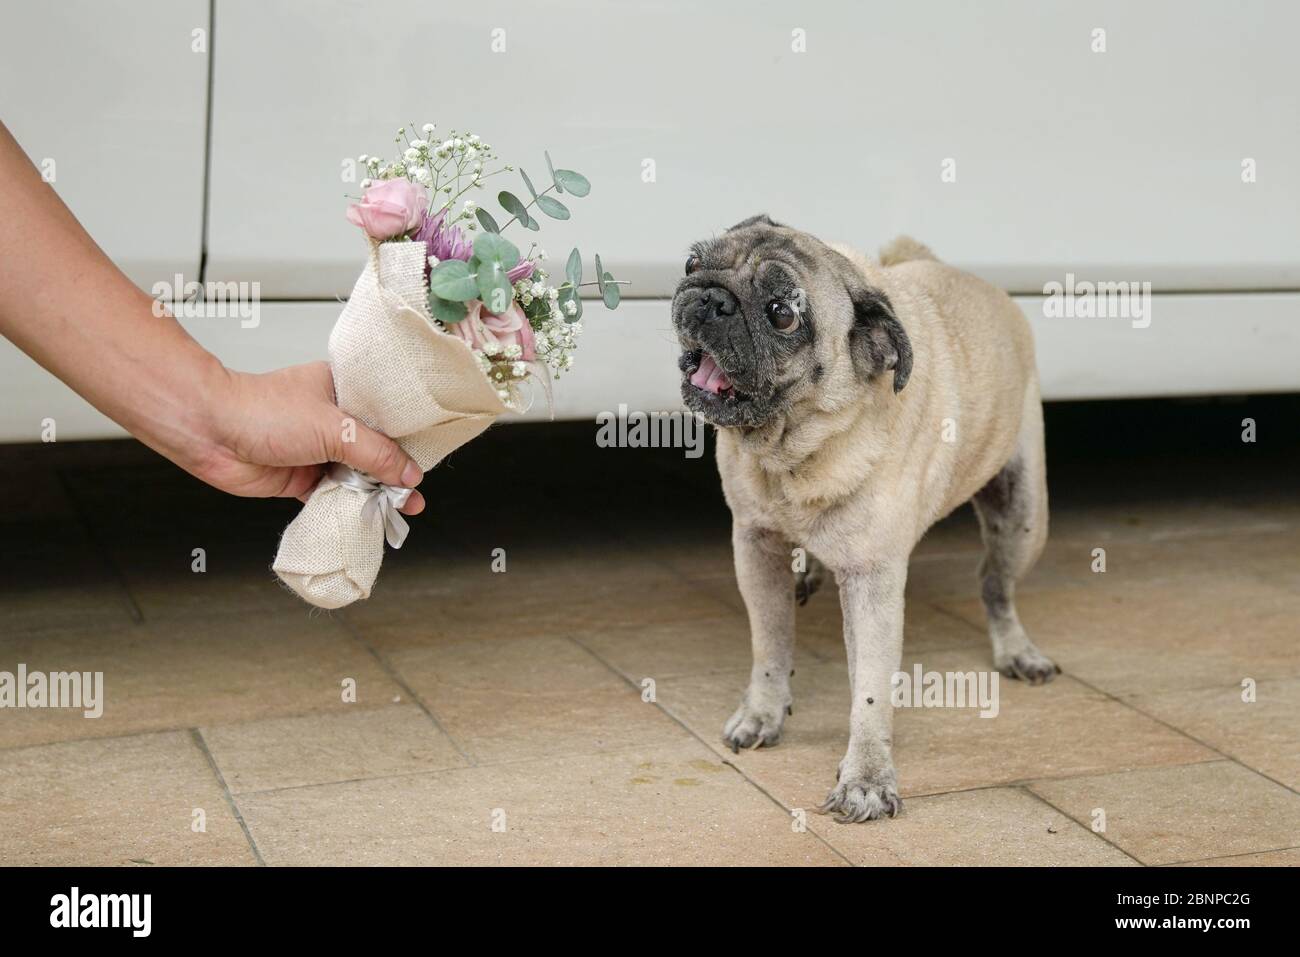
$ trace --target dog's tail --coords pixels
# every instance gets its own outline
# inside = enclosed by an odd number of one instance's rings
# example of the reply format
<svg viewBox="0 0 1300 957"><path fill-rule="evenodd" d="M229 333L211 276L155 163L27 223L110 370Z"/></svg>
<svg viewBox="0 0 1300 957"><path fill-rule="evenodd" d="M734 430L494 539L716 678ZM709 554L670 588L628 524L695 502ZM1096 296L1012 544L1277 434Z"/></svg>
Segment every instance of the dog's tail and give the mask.
<svg viewBox="0 0 1300 957"><path fill-rule="evenodd" d="M879 254L879 260L882 266L889 266L916 260L937 260L937 258L927 246L907 236L899 236L882 248Z"/></svg>

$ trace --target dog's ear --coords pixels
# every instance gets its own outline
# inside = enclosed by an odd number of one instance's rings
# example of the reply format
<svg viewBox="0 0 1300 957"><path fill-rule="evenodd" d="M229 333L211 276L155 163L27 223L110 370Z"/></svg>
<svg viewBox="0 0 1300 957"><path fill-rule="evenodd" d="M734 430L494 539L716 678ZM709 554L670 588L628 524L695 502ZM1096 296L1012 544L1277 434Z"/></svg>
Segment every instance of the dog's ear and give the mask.
<svg viewBox="0 0 1300 957"><path fill-rule="evenodd" d="M780 228L784 228L781 224L774 222L767 214L763 213L752 216L732 226L728 231L734 230L757 224L761 224Z"/></svg>
<svg viewBox="0 0 1300 957"><path fill-rule="evenodd" d="M894 312L891 302L883 292L860 286L850 286L850 296L854 311L853 323L849 333L850 350L855 368L859 375L866 379L893 369L893 392L898 393L905 386L911 373L913 357L910 340Z"/></svg>

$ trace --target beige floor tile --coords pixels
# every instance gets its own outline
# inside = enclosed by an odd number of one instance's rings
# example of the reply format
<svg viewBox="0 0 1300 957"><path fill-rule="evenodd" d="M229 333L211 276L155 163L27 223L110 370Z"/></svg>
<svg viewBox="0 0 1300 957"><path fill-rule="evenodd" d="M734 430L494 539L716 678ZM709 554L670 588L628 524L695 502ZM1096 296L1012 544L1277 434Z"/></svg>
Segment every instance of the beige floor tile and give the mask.
<svg viewBox="0 0 1300 957"><path fill-rule="evenodd" d="M538 637L459 641L391 653L388 660L459 745L477 763L512 761L538 756L583 753L653 744L678 743L688 734L632 686L575 643L565 638Z"/></svg>
<svg viewBox="0 0 1300 957"><path fill-rule="evenodd" d="M232 794L462 767L468 764L449 737L421 709L413 705L396 704L386 707L362 709L358 706L347 711L207 727L199 729Z"/></svg>
<svg viewBox="0 0 1300 957"><path fill-rule="evenodd" d="M1244 520L1242 525L1213 531L1216 526L1208 524L1193 537L1181 537L1172 530L1154 531L1142 535L1075 537L1053 530L1044 551L1029 574L1016 586L1019 594L1077 585L1105 593L1124 585L1179 585L1192 576L1223 576L1225 569L1232 569L1233 576L1265 581L1300 566L1300 534L1286 523L1263 524ZM908 598L964 605L973 620L979 620L977 569L980 552L943 551L918 547L909 566ZM1093 548L1105 548L1106 573L1093 572Z"/></svg>
<svg viewBox="0 0 1300 957"><path fill-rule="evenodd" d="M1187 862L1186 866L1207 867L1300 867L1300 846L1281 850Z"/></svg>
<svg viewBox="0 0 1300 957"><path fill-rule="evenodd" d="M904 796L1006 784L1044 776L1060 776L1216 759L1214 752L1125 706L1062 676L1048 686L1032 687L1012 680L999 680L999 712L996 718L980 718L977 709L902 708L895 715L895 760ZM793 715L787 719L779 746L730 755L721 739L722 726L737 705L749 676L745 671L666 680L659 688L660 702L693 731L789 807L812 807L824 800L848 741L849 688L844 666L824 664L795 670ZM903 669L910 671L919 660L924 670L973 672L989 669L983 655L965 650L905 655Z"/></svg>
<svg viewBox="0 0 1300 957"><path fill-rule="evenodd" d="M656 680L683 675L749 669L752 658L748 621L742 613L724 611L723 616L702 618L682 623L666 623L599 628L573 634L573 639L636 684L648 677ZM796 667L802 662L819 660L806 644L797 644L795 655Z"/></svg>
<svg viewBox="0 0 1300 957"><path fill-rule="evenodd" d="M1092 823L1095 808L1105 811L1105 837L1144 863L1154 865L1300 846L1300 796L1228 760L1179 767L1151 768L1122 773L1031 783L1034 791L1078 821Z"/></svg>
<svg viewBox="0 0 1300 957"><path fill-rule="evenodd" d="M1052 538L1106 547L1114 543L1169 541L1197 538L1213 534L1266 533L1284 529L1288 523L1243 506L1225 504L1194 495L1170 495L1166 493L1157 498L1137 499L1130 495L1113 501L1081 507L1072 504L1065 508L1055 507L1051 516Z"/></svg>
<svg viewBox="0 0 1300 957"><path fill-rule="evenodd" d="M131 625L135 620L130 599L111 568L88 542L79 540L70 543L54 544L43 541L47 531L38 531L37 545L30 545L31 538L21 539L23 545L0 548L0 642L8 634L20 632L54 632L77 627L110 627Z"/></svg>
<svg viewBox="0 0 1300 957"><path fill-rule="evenodd" d="M64 631L47 634L19 634L0 637L0 670L15 671L18 663L25 663L29 671L103 672L103 717L88 720L80 710L44 708L0 711L0 747L7 747L335 710L353 707L343 701L343 680L356 681L357 702L366 706L389 701L401 692L375 661L338 623L325 616L301 613L286 615L215 616L146 623L125 629Z"/></svg>
<svg viewBox="0 0 1300 957"><path fill-rule="evenodd" d="M1259 681L1255 688L1255 701L1242 701L1243 688L1204 689L1136 696L1130 699L1135 707L1164 721L1289 787L1300 790L1300 679Z"/></svg>
<svg viewBox="0 0 1300 957"><path fill-rule="evenodd" d="M1238 684L1244 677L1300 678L1300 594L1267 582L1236 576L1189 576L1179 583L1149 584L1110 579L1086 586L1040 590L1018 596L1020 618L1034 641L1068 673L1113 694L1137 694ZM973 622L981 613L977 600L943 607Z"/></svg>
<svg viewBox="0 0 1300 957"><path fill-rule="evenodd" d="M145 865L245 865L255 863L250 847L204 754L188 732L170 732L111 739L63 743L0 752L0 865L86 866ZM194 831L196 809L202 809L205 831Z"/></svg>
<svg viewBox="0 0 1300 957"><path fill-rule="evenodd" d="M146 621L197 615L226 614L310 613L311 608L279 581L270 566L274 555L274 542L268 543L266 552L256 552L243 545L227 545L217 542L205 548L206 571L194 572L192 549L168 546L114 551L113 560L120 570L128 590Z"/></svg>
<svg viewBox="0 0 1300 957"><path fill-rule="evenodd" d="M824 816L810 817L810 825L853 863L862 866L1135 866L1135 861L1085 828L1019 788L992 788L918 798L907 801L903 813L894 819L863 824L839 824Z"/></svg>
<svg viewBox="0 0 1300 957"><path fill-rule="evenodd" d="M552 573L526 578L521 572L512 571L469 585L380 594L348 608L344 615L366 642L383 651L413 648L447 641L470 640L491 641L501 637L559 635L634 624L651 625L689 622L695 619L728 614L732 610L708 592L662 569L645 573L601 575L597 577L563 577Z"/></svg>
<svg viewBox="0 0 1300 957"><path fill-rule="evenodd" d="M842 860L812 833L795 833L790 816L698 744L543 760L242 796L239 804L266 860L270 864L497 865L842 864ZM505 826L494 832L494 820Z"/></svg>

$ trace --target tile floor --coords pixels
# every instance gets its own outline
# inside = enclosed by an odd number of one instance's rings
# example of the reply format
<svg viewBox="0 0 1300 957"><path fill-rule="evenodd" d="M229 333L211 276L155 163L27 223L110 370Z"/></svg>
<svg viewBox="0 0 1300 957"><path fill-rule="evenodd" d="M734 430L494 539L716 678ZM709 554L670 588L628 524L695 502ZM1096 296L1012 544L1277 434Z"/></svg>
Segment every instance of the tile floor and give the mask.
<svg viewBox="0 0 1300 957"><path fill-rule="evenodd" d="M970 709L899 710L895 753L907 809L897 820L848 827L816 815L846 741L848 691L834 590L800 610L794 712L779 748L731 755L719 735L747 680L748 630L729 566L728 523L712 461L665 450L595 450L590 425L495 428L425 480L432 510L415 521L408 547L389 557L372 600L333 614L312 611L278 587L267 567L295 503L233 500L205 488L131 442L0 448L0 671L103 671L107 703L98 720L70 710L0 709L0 864L715 864L1284 865L1300 860L1300 498L1295 399L1048 407L1054 531L1045 556L1019 593L1022 620L1065 673L1047 688L1002 682L999 718L983 721ZM980 545L967 509L935 528L913 557L904 663L940 671L986 670L990 661L973 579ZM1232 422L1253 414L1275 442L1242 447ZM491 549L506 548L507 573L490 572ZM1106 549L1107 572L1091 572L1094 548ZM206 572L192 572L193 549L205 549Z"/></svg>

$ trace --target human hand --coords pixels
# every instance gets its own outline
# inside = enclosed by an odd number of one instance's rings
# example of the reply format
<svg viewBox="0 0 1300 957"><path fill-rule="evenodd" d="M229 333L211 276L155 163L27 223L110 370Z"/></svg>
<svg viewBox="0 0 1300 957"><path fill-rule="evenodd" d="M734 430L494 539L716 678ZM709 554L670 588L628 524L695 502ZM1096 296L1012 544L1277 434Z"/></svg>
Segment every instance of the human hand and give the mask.
<svg viewBox="0 0 1300 957"><path fill-rule="evenodd" d="M323 463L341 462L393 486L412 487L423 478L419 467L395 442L349 416L335 405L332 371L326 362L312 362L259 375L225 370L207 401L206 422L201 428L207 438L194 462L177 461L199 478L217 488L235 495L257 497L295 497L305 501L321 477ZM417 490L400 510L410 516L421 513L425 501ZM355 440L345 441L345 428L352 421Z"/></svg>

